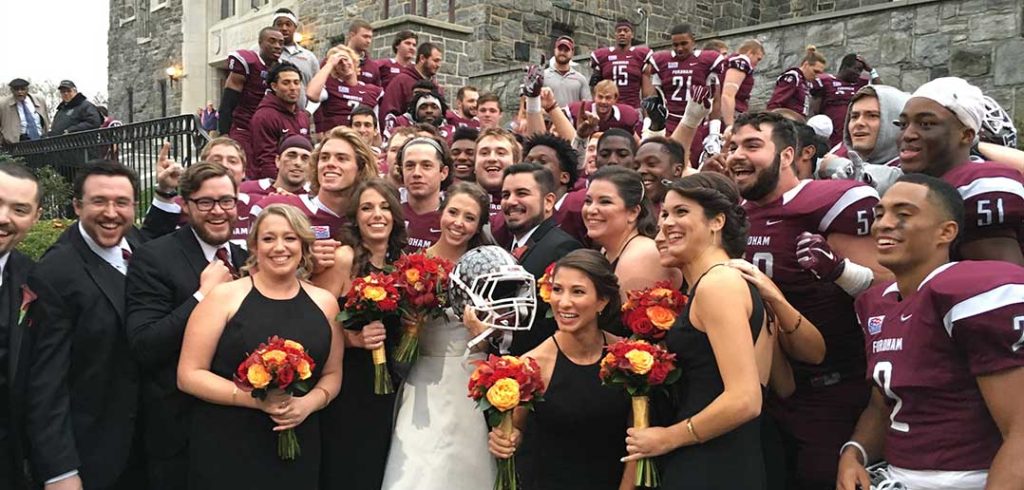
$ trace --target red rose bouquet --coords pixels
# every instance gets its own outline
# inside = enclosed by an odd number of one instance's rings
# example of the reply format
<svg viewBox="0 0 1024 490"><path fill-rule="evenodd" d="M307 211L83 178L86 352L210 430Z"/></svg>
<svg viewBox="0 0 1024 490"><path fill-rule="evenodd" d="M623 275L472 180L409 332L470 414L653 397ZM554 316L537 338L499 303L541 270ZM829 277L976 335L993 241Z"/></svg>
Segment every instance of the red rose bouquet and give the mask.
<svg viewBox="0 0 1024 490"><path fill-rule="evenodd" d="M679 379L681 372L675 365L675 356L659 345L654 345L642 340L622 340L609 346L607 355L601 360L599 375L604 385L618 384L623 385L628 394L632 397L633 427L644 428L649 427L649 394L652 388L673 383ZM635 486L654 487L659 486L659 477L653 460L645 458L637 460Z"/></svg>
<svg viewBox="0 0 1024 490"><path fill-rule="evenodd" d="M550 304L553 284L552 283L554 270L556 263L552 262L545 270L543 275L537 280L538 293L537 296L546 303ZM553 318L554 314L553 309L549 308L546 314L546 318Z"/></svg>
<svg viewBox="0 0 1024 490"><path fill-rule="evenodd" d="M374 321L380 321L387 317L398 313L399 294L394 279L391 275L382 273L372 273L364 277L356 278L346 296L346 300L343 311L339 315L338 319L342 322L359 322L365 324ZM394 392L391 378L387 368L385 347L382 346L371 351L374 367L374 394L390 394Z"/></svg>
<svg viewBox="0 0 1024 490"><path fill-rule="evenodd" d="M657 341L662 339L667 331L673 326L677 318L682 312L688 301L687 297L671 287L667 281L662 281L649 288L627 292L627 300L622 306L622 315L623 321L633 334L633 338L651 341Z"/></svg>
<svg viewBox="0 0 1024 490"><path fill-rule="evenodd" d="M419 330L429 319L441 316L447 304L447 296L444 290L453 265L442 257L431 257L422 252L402 256L395 262L393 275L396 286L401 294L399 309L402 313L403 333L394 360L403 363L412 363L419 357Z"/></svg>
<svg viewBox="0 0 1024 490"><path fill-rule="evenodd" d="M532 409L532 402L541 400L545 389L538 365L534 359L490 355L486 361L477 361L468 386L470 398L476 401L478 407L485 412L490 427L499 427L506 434L512 434L512 416L514 408L521 406ZM515 490L517 486L514 456L506 460L497 460L498 472L494 486L494 490Z"/></svg>
<svg viewBox="0 0 1024 490"><path fill-rule="evenodd" d="M249 392L255 398L264 400L271 389L279 389L294 395L308 392L310 388L309 383L315 363L300 343L275 336L258 346L237 368L234 377L234 382L239 389ZM278 441L278 455L283 460L293 460L301 454L300 446L294 430L290 429L280 433Z"/></svg>

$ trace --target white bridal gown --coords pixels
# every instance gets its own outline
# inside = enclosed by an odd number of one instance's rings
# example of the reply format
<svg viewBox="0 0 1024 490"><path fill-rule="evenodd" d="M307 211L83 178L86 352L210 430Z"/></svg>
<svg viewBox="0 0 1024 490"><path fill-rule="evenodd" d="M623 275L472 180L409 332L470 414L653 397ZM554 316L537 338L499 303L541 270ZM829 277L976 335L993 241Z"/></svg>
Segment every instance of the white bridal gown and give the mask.
<svg viewBox="0 0 1024 490"><path fill-rule="evenodd" d="M467 350L469 335L464 325L449 316L428 322L420 331L420 356L409 373L399 395L396 410L396 421L382 488L386 490L478 490L492 488L496 472L494 459L487 449L488 428L483 415L467 395L469 378L475 366L470 361L484 358L485 354L469 354Z"/></svg>

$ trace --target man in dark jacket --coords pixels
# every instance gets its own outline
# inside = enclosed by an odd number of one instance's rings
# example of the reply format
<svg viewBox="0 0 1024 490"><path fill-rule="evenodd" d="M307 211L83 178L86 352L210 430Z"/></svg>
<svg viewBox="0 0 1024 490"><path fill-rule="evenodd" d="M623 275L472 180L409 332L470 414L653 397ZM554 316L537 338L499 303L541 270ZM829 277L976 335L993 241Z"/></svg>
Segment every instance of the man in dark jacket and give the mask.
<svg viewBox="0 0 1024 490"><path fill-rule="evenodd" d="M297 104L302 90L300 73L297 67L289 63L280 63L270 70L267 76L267 81L271 90L263 97L250 123L251 139L251 149L254 156L253 160L246 163L246 178L253 181L262 178L276 179L278 171L276 163L278 145L285 137L296 134L309 138L309 116L304 110L298 110Z"/></svg>
<svg viewBox="0 0 1024 490"><path fill-rule="evenodd" d="M57 111L53 119L50 130L47 136L59 136L65 134L90 130L99 128L103 120L97 108L83 95L78 92L75 84L69 80L63 80L58 87L62 101L57 107Z"/></svg>

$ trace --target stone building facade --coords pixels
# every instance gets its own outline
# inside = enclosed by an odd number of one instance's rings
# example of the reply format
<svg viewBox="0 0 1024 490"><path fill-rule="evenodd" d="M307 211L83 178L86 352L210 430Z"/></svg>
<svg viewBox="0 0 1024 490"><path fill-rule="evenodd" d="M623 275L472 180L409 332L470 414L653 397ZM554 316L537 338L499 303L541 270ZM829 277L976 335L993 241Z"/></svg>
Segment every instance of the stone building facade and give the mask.
<svg viewBox="0 0 1024 490"><path fill-rule="evenodd" d="M842 56L853 51L864 56L880 73L884 82L910 91L928 79L944 75L963 76L979 86L1020 119L1024 119L1024 2L1009 0L425 0L111 0L109 92L113 111L127 121L128 93L132 92L130 113L135 121L160 116L160 83L167 83L168 113L190 113L207 100L218 100L226 55L233 49L252 47L258 28L267 25L274 9L285 6L297 12L302 22L303 44L319 55L342 40L351 18L365 18L375 26L373 57L389 57L392 34L406 28L444 46L444 61L439 79L450 94L466 82L500 94L507 111L517 107L517 89L523 65L549 50L556 36L568 33L576 38L581 71L590 74L585 58L591 50L612 43L615 18L624 17L636 23L636 38L658 49L668 49L667 31L679 21L693 24L700 39L720 38L734 47L747 38L761 39L766 48L766 57L758 68L753 107L763 106L778 74L797 63L807 44L815 44L835 68ZM165 68L177 67L186 77L170 84ZM128 10L135 11L135 19L124 21Z"/></svg>

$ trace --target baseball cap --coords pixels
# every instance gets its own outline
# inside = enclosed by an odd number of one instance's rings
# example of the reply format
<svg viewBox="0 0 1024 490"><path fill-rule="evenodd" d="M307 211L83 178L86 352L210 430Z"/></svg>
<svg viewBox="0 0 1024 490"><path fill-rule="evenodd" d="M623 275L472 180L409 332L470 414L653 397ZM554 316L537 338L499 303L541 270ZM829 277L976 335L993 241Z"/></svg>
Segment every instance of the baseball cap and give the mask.
<svg viewBox="0 0 1024 490"><path fill-rule="evenodd" d="M20 78L16 78L11 80L8 86L12 89L26 88L30 85L28 81Z"/></svg>
<svg viewBox="0 0 1024 490"><path fill-rule="evenodd" d="M570 51L574 51L574 41L571 37L567 36L561 36L556 40L555 45L556 49L560 47L564 46Z"/></svg>
<svg viewBox="0 0 1024 490"><path fill-rule="evenodd" d="M58 89L66 89L64 88L73 89L77 89L77 88L74 82L70 80L62 80L58 86Z"/></svg>

